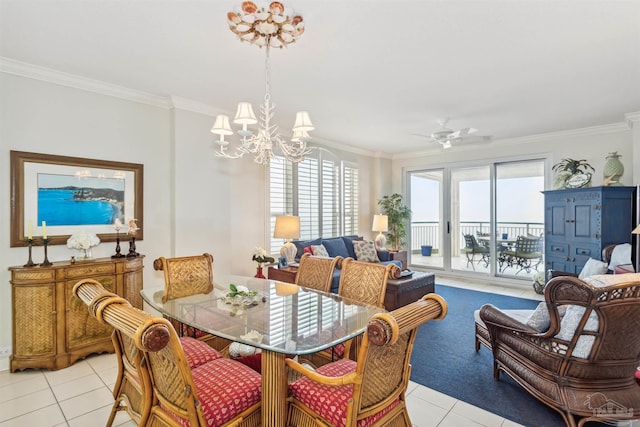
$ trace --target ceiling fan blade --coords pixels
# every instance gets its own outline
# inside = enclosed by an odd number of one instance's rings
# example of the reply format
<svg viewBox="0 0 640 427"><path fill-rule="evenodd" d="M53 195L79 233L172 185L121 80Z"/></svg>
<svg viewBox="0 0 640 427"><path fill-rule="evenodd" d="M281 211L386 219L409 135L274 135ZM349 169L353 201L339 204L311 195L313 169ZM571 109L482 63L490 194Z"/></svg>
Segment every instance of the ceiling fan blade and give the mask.
<svg viewBox="0 0 640 427"><path fill-rule="evenodd" d="M474 128L465 128L456 131L452 133L451 138L460 138L464 136L478 131Z"/></svg>

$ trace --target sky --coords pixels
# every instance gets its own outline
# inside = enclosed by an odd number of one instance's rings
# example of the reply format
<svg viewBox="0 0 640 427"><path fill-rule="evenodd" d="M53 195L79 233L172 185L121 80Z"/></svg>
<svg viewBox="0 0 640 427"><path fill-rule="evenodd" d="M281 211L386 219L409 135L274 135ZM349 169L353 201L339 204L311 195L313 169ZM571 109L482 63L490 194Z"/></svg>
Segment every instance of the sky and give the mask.
<svg viewBox="0 0 640 427"><path fill-rule="evenodd" d="M497 222L544 222L544 198L542 192L544 188L544 177L527 177L523 178L498 179L496 199L497 203ZM460 185L460 218L461 222L478 221L488 222L490 218L490 185L488 179L478 181L463 181ZM439 182L434 180L420 179L411 179L411 205L413 222L426 221L437 221L440 216L439 212L440 208L438 192Z"/></svg>

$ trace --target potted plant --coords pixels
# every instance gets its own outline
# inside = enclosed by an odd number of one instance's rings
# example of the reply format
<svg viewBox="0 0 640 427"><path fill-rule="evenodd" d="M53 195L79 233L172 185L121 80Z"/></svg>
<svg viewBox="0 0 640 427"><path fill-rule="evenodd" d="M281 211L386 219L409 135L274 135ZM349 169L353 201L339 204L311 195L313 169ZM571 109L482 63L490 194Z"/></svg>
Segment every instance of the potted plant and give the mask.
<svg viewBox="0 0 640 427"><path fill-rule="evenodd" d="M588 170L595 172L594 168L584 159L576 160L569 158L565 158L553 165L552 170L557 173L555 183L558 188L578 188L586 186L590 183L592 174Z"/></svg>
<svg viewBox="0 0 640 427"><path fill-rule="evenodd" d="M388 217L388 227L387 236L391 244L391 249L397 251L401 249L407 234L406 231L406 224L411 218L412 212L403 202L402 195L395 193L389 196L385 196L380 200L378 201L378 205L381 207L382 213Z"/></svg>

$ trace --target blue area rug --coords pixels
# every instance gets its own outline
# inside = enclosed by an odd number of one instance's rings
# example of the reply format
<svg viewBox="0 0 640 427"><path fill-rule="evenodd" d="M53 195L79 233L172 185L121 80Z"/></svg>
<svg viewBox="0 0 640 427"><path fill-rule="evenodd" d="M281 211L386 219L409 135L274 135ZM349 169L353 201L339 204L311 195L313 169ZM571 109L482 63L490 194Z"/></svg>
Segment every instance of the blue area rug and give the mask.
<svg viewBox="0 0 640 427"><path fill-rule="evenodd" d="M502 309L534 309L540 301L518 298L440 285L436 285L435 292L445 298L448 304L448 313L444 320L429 322L420 327L412 355L412 381L433 389L528 427L560 427L565 426L561 416L555 411L535 399L507 375L501 371L499 382L493 379L493 358L491 352L483 345L477 354L474 345L475 330L473 312L486 303L492 304ZM590 422L585 425L591 427L605 424Z"/></svg>

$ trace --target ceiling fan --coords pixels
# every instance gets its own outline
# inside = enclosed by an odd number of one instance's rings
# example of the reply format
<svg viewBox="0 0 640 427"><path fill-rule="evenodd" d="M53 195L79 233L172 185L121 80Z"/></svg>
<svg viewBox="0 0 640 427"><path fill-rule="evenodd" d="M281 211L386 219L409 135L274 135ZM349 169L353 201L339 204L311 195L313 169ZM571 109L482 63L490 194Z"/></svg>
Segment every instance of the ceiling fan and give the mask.
<svg viewBox="0 0 640 427"><path fill-rule="evenodd" d="M464 128L455 130L447 127L448 120L450 119L447 118L443 119L438 119L438 123L442 129L435 131L429 135L423 135L415 134L415 135L429 138L431 142L436 142L441 144L444 149L451 148L452 143L463 142L488 142L491 140L491 136L481 135L471 135L478 131L474 128Z"/></svg>

